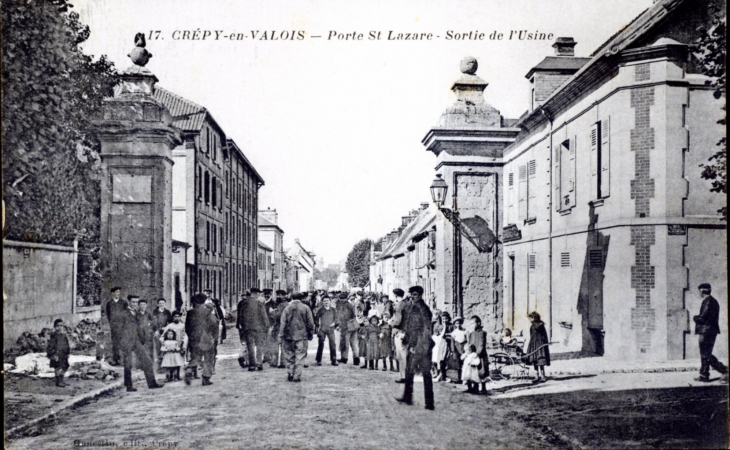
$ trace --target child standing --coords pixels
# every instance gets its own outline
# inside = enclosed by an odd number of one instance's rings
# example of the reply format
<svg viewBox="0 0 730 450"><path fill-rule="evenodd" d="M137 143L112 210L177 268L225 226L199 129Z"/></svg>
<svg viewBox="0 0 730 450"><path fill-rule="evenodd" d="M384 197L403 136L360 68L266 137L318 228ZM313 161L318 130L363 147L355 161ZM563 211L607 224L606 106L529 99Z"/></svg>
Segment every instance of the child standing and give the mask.
<svg viewBox="0 0 730 450"><path fill-rule="evenodd" d="M478 393L477 387L481 380L478 367L480 363L480 359L476 351L476 346L472 344L473 345L469 345L468 352L466 352L462 355L463 363L461 374L462 378L467 385L466 393Z"/></svg>
<svg viewBox="0 0 730 450"><path fill-rule="evenodd" d="M54 368L55 376L55 385L59 387L68 387L63 381L66 372L69 366L70 345L64 329L64 325L62 319L56 319L54 322L54 332L49 339L47 347L47 356L50 360L50 367Z"/></svg>
<svg viewBox="0 0 730 450"><path fill-rule="evenodd" d="M170 369L171 366L173 371L168 371L168 380L172 382L172 379L179 381L180 379L179 373L180 371L178 368L185 365L185 351L187 348L187 336L185 333L185 325L181 321L181 313L175 310L172 314L172 322L167 325L161 332L161 342L163 346L165 345L167 333L173 331L175 339L179 346L177 354L180 358L172 356L167 356L169 366L161 365L161 367ZM177 365L171 363L178 362L182 359L182 363ZM163 351L163 361L165 357L165 353ZM171 347L175 344L166 344Z"/></svg>
<svg viewBox="0 0 730 450"><path fill-rule="evenodd" d="M160 338L161 343L162 362L161 367L169 370L166 379L169 382L180 379L179 375L180 369L185 363L182 353L183 353L181 342L177 340L177 335L173 329L167 329Z"/></svg>
<svg viewBox="0 0 730 450"><path fill-rule="evenodd" d="M383 361L383 366L382 371L387 371L386 359L389 359L390 363L390 370L395 371L393 358L392 337L392 328L389 323L390 315L388 311L383 311L383 320L380 326L379 343L379 356Z"/></svg>
<svg viewBox="0 0 730 450"><path fill-rule="evenodd" d="M379 357L379 336L380 332L379 325L380 319L375 315L370 317L369 324L365 327L367 351L366 352L366 357L369 369L373 371L376 367L377 361Z"/></svg>

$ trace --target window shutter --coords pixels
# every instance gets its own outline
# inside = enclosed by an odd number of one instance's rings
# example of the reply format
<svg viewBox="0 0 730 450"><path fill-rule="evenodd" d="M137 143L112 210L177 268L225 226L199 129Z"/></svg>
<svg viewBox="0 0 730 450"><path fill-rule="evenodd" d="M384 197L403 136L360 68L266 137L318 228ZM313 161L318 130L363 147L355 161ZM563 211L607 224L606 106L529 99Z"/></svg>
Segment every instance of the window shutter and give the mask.
<svg viewBox="0 0 730 450"><path fill-rule="evenodd" d="M530 160L528 163L527 170L528 174L527 187L528 198L527 199L527 218L530 219L536 217L536 196L537 186L535 185L536 171L536 160Z"/></svg>
<svg viewBox="0 0 730 450"><path fill-rule="evenodd" d="M591 159L590 163L591 177L591 199L599 198L599 184L600 180L598 167L600 163L599 160L599 124L598 123L591 125L590 134L590 155Z"/></svg>
<svg viewBox="0 0 730 450"><path fill-rule="evenodd" d="M600 125L601 131L600 158L600 197L603 198L610 195L610 139L609 118L602 120Z"/></svg>
<svg viewBox="0 0 730 450"><path fill-rule="evenodd" d="M537 283L536 264L536 254L532 253L528 253L528 272L527 276L528 280L528 297L527 306L528 312L533 311L536 307L536 287Z"/></svg>
<svg viewBox="0 0 730 450"><path fill-rule="evenodd" d="M554 165L553 176L555 193L553 202L557 211L561 211L562 207L561 182L561 151L562 145L556 145L554 148Z"/></svg>
<svg viewBox="0 0 730 450"><path fill-rule="evenodd" d="M518 175L518 220L527 220L527 166L524 164L519 166Z"/></svg>
<svg viewBox="0 0 730 450"><path fill-rule="evenodd" d="M561 267L570 267L570 253L568 252L562 252L561 255L560 263Z"/></svg>
<svg viewBox="0 0 730 450"><path fill-rule="evenodd" d="M576 146L576 138L574 137L570 139L569 148L569 163L567 168L568 170L568 201L566 205L569 209L570 208L574 207L576 203L576 155L577 151Z"/></svg>

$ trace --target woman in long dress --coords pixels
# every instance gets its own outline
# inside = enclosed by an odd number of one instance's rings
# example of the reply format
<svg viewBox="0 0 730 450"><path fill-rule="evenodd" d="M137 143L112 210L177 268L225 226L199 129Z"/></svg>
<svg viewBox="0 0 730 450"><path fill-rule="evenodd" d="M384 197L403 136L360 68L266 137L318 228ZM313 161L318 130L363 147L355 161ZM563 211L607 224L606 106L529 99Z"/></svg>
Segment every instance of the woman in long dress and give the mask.
<svg viewBox="0 0 730 450"><path fill-rule="evenodd" d="M527 315L532 323L530 330L530 339L527 351L527 363L534 366L536 373L536 377L535 382L543 382L547 381L545 373L545 366L550 366L549 339L544 322L542 322L539 314L534 311Z"/></svg>

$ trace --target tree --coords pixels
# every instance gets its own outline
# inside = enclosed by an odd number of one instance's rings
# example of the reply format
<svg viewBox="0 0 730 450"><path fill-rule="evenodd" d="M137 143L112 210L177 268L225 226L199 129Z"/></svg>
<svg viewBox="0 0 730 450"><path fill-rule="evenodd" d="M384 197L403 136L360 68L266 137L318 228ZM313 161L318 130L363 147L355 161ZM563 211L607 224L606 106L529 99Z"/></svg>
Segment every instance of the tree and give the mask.
<svg viewBox="0 0 730 450"><path fill-rule="evenodd" d="M349 253L346 262L346 270L348 274L350 284L354 286L362 288L369 284L370 262L370 253L372 245L372 241L369 239L365 239L358 242Z"/></svg>
<svg viewBox="0 0 730 450"><path fill-rule="evenodd" d="M89 27L80 23L78 14L67 12L71 6L66 0L7 0L2 3L2 84L3 194L6 210L5 237L10 239L68 245L76 238L86 243L99 241L100 196L98 178L100 173L99 144L91 130L91 120L99 116L103 99L112 95L118 79L112 63L103 56L97 60L83 53L80 45L89 38ZM96 249L86 249L93 254Z"/></svg>
<svg viewBox="0 0 730 450"><path fill-rule="evenodd" d="M700 69L704 74L712 78L705 83L713 88L713 94L716 99L725 99L726 93L726 69L725 65L726 57L726 17L719 7L713 5L710 10L712 21L709 28L700 28L701 34L693 47L693 51L698 60ZM702 170L701 177L712 181L711 192L727 194L726 189L726 139L724 135L716 144L717 148L716 152L708 158L709 164L701 164ZM725 205L717 211L727 220L727 210ZM727 120L723 117L718 123L725 126ZM721 108L724 112L726 108L724 101Z"/></svg>

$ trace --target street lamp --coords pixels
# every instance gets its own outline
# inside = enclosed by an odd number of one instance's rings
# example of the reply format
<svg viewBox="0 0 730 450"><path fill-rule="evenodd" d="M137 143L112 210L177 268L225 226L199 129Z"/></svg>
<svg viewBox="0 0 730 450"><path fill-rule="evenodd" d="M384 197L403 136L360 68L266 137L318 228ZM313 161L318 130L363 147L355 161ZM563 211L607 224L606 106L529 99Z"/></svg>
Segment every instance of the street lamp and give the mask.
<svg viewBox="0 0 730 450"><path fill-rule="evenodd" d="M454 252L452 276L453 310L455 317L463 317L462 276L461 270L462 262L461 227L458 210L443 207L448 189L448 185L442 178L442 174L437 174L435 179L430 187L432 199L439 210L454 227L453 236L453 244Z"/></svg>
<svg viewBox="0 0 730 450"><path fill-rule="evenodd" d="M444 203L445 199L448 189L448 185L442 178L442 174L437 174L436 177L437 177L433 182L430 188L433 201L440 210Z"/></svg>

